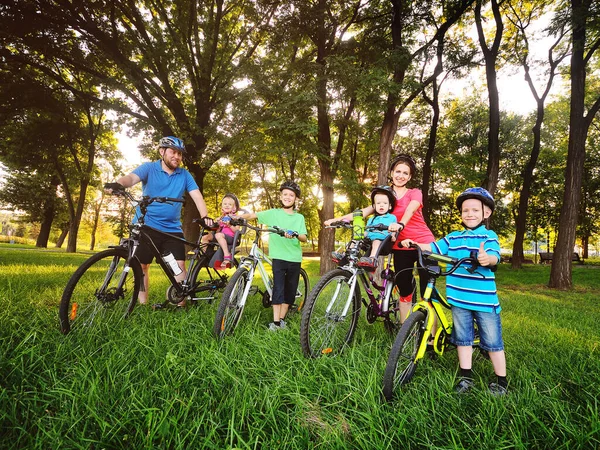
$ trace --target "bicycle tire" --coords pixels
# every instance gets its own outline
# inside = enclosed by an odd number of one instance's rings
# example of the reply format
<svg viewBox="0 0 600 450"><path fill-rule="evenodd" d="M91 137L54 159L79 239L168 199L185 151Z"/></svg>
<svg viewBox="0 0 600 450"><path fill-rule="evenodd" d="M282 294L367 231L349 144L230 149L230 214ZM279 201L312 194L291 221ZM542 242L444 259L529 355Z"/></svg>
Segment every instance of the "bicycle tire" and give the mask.
<svg viewBox="0 0 600 450"><path fill-rule="evenodd" d="M384 373L383 382L383 393L386 400L390 401L393 397L393 393L396 388L409 382L413 376L416 369L417 362L416 358L418 350L424 337L426 316L424 312L419 310L411 313L407 318L401 328L395 340L389 355Z"/></svg>
<svg viewBox="0 0 600 450"><path fill-rule="evenodd" d="M107 323L112 320L121 320L127 318L133 310L136 304L143 276L142 270L138 260L134 258L131 262L130 271L125 274L125 279L122 291L117 292L117 285L123 273L123 269L128 257L128 251L123 248L113 248L98 253L90 257L76 270L67 283L62 295L59 308L60 329L63 334L67 334L73 330L91 326L101 320Z"/></svg>
<svg viewBox="0 0 600 450"><path fill-rule="evenodd" d="M293 315L293 314L302 312L309 292L310 292L310 284L307 272L301 267L297 292L294 303L290 306L288 311L288 315Z"/></svg>
<svg viewBox="0 0 600 450"><path fill-rule="evenodd" d="M315 358L325 355L333 356L342 352L345 346L351 344L356 328L361 306L360 290L358 282L353 293L348 283L352 275L348 271L341 269L334 269L323 276L311 291L307 299L303 309L300 333L301 346L305 357L310 358ZM340 315L349 299L352 302L345 318Z"/></svg>
<svg viewBox="0 0 600 450"><path fill-rule="evenodd" d="M224 291L223 292L215 318L213 329L214 334L218 338L222 338L232 333L237 326L242 315L245 303L244 293L246 284L253 281L249 278L249 269L244 266L240 266L232 276Z"/></svg>

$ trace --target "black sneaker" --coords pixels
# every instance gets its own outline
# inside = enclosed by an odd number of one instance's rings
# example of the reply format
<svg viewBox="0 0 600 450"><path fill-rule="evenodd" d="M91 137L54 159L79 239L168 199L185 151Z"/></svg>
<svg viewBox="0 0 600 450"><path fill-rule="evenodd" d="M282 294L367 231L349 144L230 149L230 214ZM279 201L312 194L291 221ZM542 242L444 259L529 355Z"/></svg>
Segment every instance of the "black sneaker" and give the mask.
<svg viewBox="0 0 600 450"><path fill-rule="evenodd" d="M507 388L495 382L493 382L489 384L489 391L492 395L497 397L504 396L508 393L508 392Z"/></svg>
<svg viewBox="0 0 600 450"><path fill-rule="evenodd" d="M474 382L473 379L462 377L464 378L460 378L454 389L457 394L464 394L470 392L474 386Z"/></svg>

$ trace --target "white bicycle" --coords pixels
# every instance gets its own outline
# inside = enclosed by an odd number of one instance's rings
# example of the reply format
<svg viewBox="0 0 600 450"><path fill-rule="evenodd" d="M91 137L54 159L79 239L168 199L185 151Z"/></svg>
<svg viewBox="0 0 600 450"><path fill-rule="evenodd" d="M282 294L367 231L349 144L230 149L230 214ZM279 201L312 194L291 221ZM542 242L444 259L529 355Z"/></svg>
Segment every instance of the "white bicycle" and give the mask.
<svg viewBox="0 0 600 450"><path fill-rule="evenodd" d="M255 231L256 235L248 256L242 257L237 270L231 277L223 292L214 323L213 331L218 338L222 338L233 333L239 322L249 296L261 295L263 307L270 307L272 303L273 283L272 277L265 265L272 266L272 262L266 254L260 248L260 238L263 233L276 233L281 236L285 235L286 231L278 227L259 228L248 224L242 219L232 219L232 225L244 225ZM305 270L301 267L299 282L294 303L289 307L288 315L301 311L310 288L308 276ZM265 290L261 289L259 285L254 283L255 274L257 270Z"/></svg>

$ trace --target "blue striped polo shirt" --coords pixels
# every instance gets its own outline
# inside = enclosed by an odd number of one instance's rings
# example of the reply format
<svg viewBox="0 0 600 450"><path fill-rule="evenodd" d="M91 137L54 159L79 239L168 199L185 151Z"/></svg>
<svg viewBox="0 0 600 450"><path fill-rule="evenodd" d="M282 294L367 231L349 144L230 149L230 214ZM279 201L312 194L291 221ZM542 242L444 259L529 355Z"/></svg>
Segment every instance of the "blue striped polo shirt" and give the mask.
<svg viewBox="0 0 600 450"><path fill-rule="evenodd" d="M447 276L446 295L449 303L454 306L470 310L499 313L501 309L497 295L494 272L488 267L478 267L476 273L471 274L467 271L468 265L462 265L451 275ZM498 237L495 232L487 229L482 225L473 230L455 231L440 240L431 244L433 253L447 255L458 259L468 257L471 251L479 251L481 242L484 242L484 248L487 253L497 257L500 261L500 247Z"/></svg>

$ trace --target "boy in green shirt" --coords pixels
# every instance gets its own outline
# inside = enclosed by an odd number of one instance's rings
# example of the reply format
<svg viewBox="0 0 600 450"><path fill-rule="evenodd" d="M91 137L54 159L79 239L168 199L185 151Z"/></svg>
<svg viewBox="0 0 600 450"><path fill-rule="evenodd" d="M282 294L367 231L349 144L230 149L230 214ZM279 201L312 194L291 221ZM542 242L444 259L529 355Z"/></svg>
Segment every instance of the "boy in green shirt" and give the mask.
<svg viewBox="0 0 600 450"><path fill-rule="evenodd" d="M273 293L272 297L273 315L273 322L269 324L269 330L276 331L286 327L284 319L290 306L294 303L299 280L302 258L301 242L307 242L307 233L304 216L294 210L296 199L300 197L301 191L299 185L292 181L285 181L280 187L280 202L282 207L253 213L242 214L241 217L245 219L253 219L257 218L259 223L278 227L288 231L283 237L273 233L269 234L269 256L272 260L273 280ZM298 236L294 236L293 232L297 232Z"/></svg>

